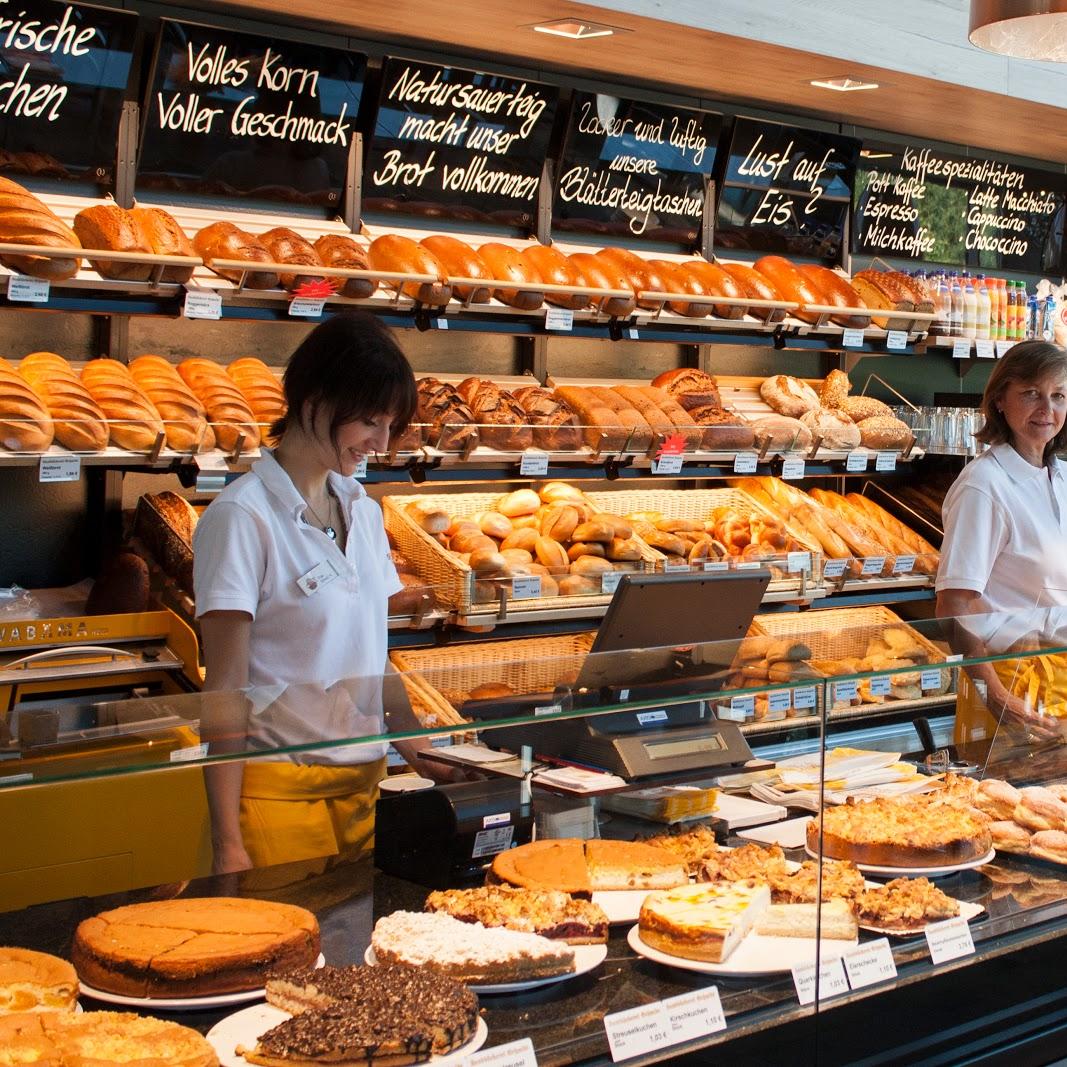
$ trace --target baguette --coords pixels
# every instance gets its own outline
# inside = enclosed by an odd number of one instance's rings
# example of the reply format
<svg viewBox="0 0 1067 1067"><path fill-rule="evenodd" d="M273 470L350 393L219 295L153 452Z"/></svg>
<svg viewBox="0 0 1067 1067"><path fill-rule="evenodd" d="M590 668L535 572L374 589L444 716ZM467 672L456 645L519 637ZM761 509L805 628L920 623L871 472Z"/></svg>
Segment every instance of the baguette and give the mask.
<svg viewBox="0 0 1067 1067"><path fill-rule="evenodd" d="M314 244L314 249L323 266L340 269L355 270L369 270L367 252L355 241L346 235L334 234L326 234L319 237ZM378 289L378 280L373 278L345 278L337 294L354 299L364 299L369 297Z"/></svg>
<svg viewBox="0 0 1067 1067"><path fill-rule="evenodd" d="M653 429L643 415L619 394L610 388L601 386L594 386L589 389L605 406L611 408L619 421L628 432L628 440L624 446L629 450L646 450L651 446L654 436Z"/></svg>
<svg viewBox="0 0 1067 1067"><path fill-rule="evenodd" d="M133 360L129 366L131 374L136 382L153 403L164 423L167 442L171 448L180 451L203 451L215 447L215 435L207 420L207 413L203 405L185 383L174 367L165 358L155 355L142 355Z"/></svg>
<svg viewBox="0 0 1067 1067"><path fill-rule="evenodd" d="M287 401L281 384L264 362L254 357L243 357L231 362L226 368L226 372L240 390L260 427L262 439L266 437L271 426L285 415L287 410Z"/></svg>
<svg viewBox="0 0 1067 1067"><path fill-rule="evenodd" d="M39 352L25 356L19 365L18 372L42 401L53 421L55 441L73 451L99 451L108 443L108 431L104 415L69 363L62 357L53 353ZM0 384L0 394L5 392Z"/></svg>
<svg viewBox="0 0 1067 1067"><path fill-rule="evenodd" d="M928 541L870 498L858 493L848 493L845 498L855 506L863 509L871 520L877 522L893 532L903 541L908 544L912 552L937 558L939 554L937 549Z"/></svg>
<svg viewBox="0 0 1067 1067"><path fill-rule="evenodd" d="M131 213L114 203L92 205L80 211L74 218L73 228L83 248L152 254L152 250ZM153 267L149 264L93 259L92 265L102 277L117 280L144 281L149 280Z"/></svg>
<svg viewBox="0 0 1067 1067"><path fill-rule="evenodd" d="M0 356L0 443L6 450L37 452L46 450L51 444L54 436L54 424L45 402L12 364Z"/></svg>
<svg viewBox="0 0 1067 1067"><path fill-rule="evenodd" d="M79 237L41 200L19 184L4 177L0 177L0 243L32 245L51 248L69 248L73 251L81 249ZM22 254L2 254L0 262L11 269L33 277L61 281L75 277L82 263L77 255L56 258Z"/></svg>
<svg viewBox="0 0 1067 1067"><path fill-rule="evenodd" d="M632 290L628 274L621 270L615 262L590 253L573 253L568 257L571 263L575 266L584 285L591 289ZM601 312L611 317L628 318L636 309L636 294L629 297L601 297L595 298Z"/></svg>
<svg viewBox="0 0 1067 1067"><path fill-rule="evenodd" d="M368 248L368 264L371 269L389 272L430 275L435 278L435 282L386 282L387 286L420 303L431 306L442 306L447 304L452 294L445 270L440 262L428 248L400 235L387 234L376 238Z"/></svg>
<svg viewBox="0 0 1067 1067"><path fill-rule="evenodd" d="M279 281L278 275L272 271L250 269L256 263L272 262L271 254L258 239L229 222L219 221L202 228L194 237L193 243L195 250L213 272L235 284L240 284L243 275L245 288L257 290L277 288ZM231 268L219 269L212 264L214 259L240 260L249 263L249 269L243 271Z"/></svg>
<svg viewBox="0 0 1067 1067"><path fill-rule="evenodd" d="M252 450L260 444L260 435L256 420L237 386L227 375L220 365L209 359L193 357L183 361L176 367L179 374L204 406L215 434L218 445L225 451L232 452L240 442L242 451Z"/></svg>
<svg viewBox="0 0 1067 1067"><path fill-rule="evenodd" d="M129 211L142 241L155 255L169 255L195 257L196 251L188 237L173 217L163 209L151 207L135 207ZM184 284L192 277L194 266L171 265L163 268L159 278L161 282Z"/></svg>
<svg viewBox="0 0 1067 1067"><path fill-rule="evenodd" d="M259 240L266 248L275 262L310 268L318 267L322 265L314 246L299 234L287 227L276 227L259 234ZM323 280L323 276L312 270L305 272L280 273L279 278L281 286L291 291L305 284Z"/></svg>
<svg viewBox="0 0 1067 1067"><path fill-rule="evenodd" d="M602 450L617 451L624 447L630 434L612 408L608 406L590 389L578 386L557 386L554 394L572 410L576 413L582 425L583 436L588 446L596 451Z"/></svg>
<svg viewBox="0 0 1067 1067"><path fill-rule="evenodd" d="M127 367L113 358L99 358L88 362L81 372L82 382L108 420L109 437L112 444L131 451L145 452L152 449L160 436L165 436L165 426L148 396L138 385Z"/></svg>

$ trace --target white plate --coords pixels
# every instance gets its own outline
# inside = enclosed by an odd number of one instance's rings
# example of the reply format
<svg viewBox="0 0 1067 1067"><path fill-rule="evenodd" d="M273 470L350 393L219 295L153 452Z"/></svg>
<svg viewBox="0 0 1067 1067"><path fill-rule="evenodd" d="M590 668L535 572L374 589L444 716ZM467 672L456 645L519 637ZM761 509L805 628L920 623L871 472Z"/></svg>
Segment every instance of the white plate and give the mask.
<svg viewBox="0 0 1067 1067"><path fill-rule="evenodd" d="M931 867L914 867L882 866L857 863L857 868L862 872L891 878L925 876L932 878L947 876L954 873L978 868L992 861L996 854L995 849L991 849L984 856L968 861L951 865ZM817 858L817 854L805 845L805 852L813 858Z"/></svg>
<svg viewBox="0 0 1067 1067"><path fill-rule="evenodd" d="M592 903L601 907L607 916L610 924L632 924L638 920L641 904L652 890L624 890L622 891L593 891L591 899Z"/></svg>
<svg viewBox="0 0 1067 1067"><path fill-rule="evenodd" d="M742 830L736 835L745 840L772 845L777 844L784 848L799 848L804 846L806 841L806 827L811 820L811 816L804 816L757 828Z"/></svg>
<svg viewBox="0 0 1067 1067"><path fill-rule="evenodd" d="M514 983L482 984L464 983L472 990L479 994L500 994L524 991L567 980L589 972L601 964L607 957L607 947L604 943L595 945L574 945L575 959L575 970L557 975ZM364 957L365 964L373 966L377 964L377 959L372 946L367 946Z"/></svg>
<svg viewBox="0 0 1067 1067"><path fill-rule="evenodd" d="M237 1046L254 1047L259 1037L270 1029L291 1017L289 1013L266 1003L249 1007L228 1016L216 1024L206 1036L218 1056L221 1067L249 1067L249 1061L236 1053ZM428 1062L438 1067L446 1067L459 1064L462 1059L481 1048L488 1036L487 1024L479 1016L474 1036L465 1044L447 1055L431 1057Z"/></svg>
<svg viewBox="0 0 1067 1067"><path fill-rule="evenodd" d="M725 961L719 963L694 960L668 954L646 944L640 937L639 926L635 925L630 929L627 939L631 948L641 956L665 965L706 974L742 977L788 973L796 966L815 964L817 941L813 938L799 938L779 937L749 933ZM839 957L857 945L859 939L837 940L823 938L821 942L821 957L823 961Z"/></svg>
<svg viewBox="0 0 1067 1067"><path fill-rule="evenodd" d="M145 998L126 996L102 990L97 990L81 982L80 989L81 995L110 1004L159 1010L186 1011L209 1010L262 1000L265 994L264 987L233 993L184 998ZM320 953L314 965L317 969L325 965L325 957Z"/></svg>
<svg viewBox="0 0 1067 1067"><path fill-rule="evenodd" d="M915 928L904 929L869 925L860 921L859 925L862 930L885 935L903 937L922 936L928 924ZM969 922L985 911L983 906L974 902L958 901L960 908L960 916Z"/></svg>

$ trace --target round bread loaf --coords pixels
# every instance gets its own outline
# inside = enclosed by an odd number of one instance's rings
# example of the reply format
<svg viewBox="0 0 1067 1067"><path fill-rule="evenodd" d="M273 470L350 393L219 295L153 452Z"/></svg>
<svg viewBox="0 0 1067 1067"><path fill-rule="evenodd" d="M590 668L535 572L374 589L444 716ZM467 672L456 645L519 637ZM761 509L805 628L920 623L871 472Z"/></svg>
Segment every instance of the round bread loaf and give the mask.
<svg viewBox="0 0 1067 1067"><path fill-rule="evenodd" d="M812 433L813 438L821 438L821 447L830 450L849 450L861 445L861 430L845 413L830 409L822 408L817 410L807 412L799 419Z"/></svg>
<svg viewBox="0 0 1067 1067"><path fill-rule="evenodd" d="M875 398L866 396L846 396L836 405L858 423L865 419L877 416L892 416L892 409L885 403Z"/></svg>
<svg viewBox="0 0 1067 1067"><path fill-rule="evenodd" d="M805 450L811 446L811 431L800 420L780 415L772 415L756 420L751 426L755 445L761 448L765 445L772 450Z"/></svg>
<svg viewBox="0 0 1067 1067"><path fill-rule="evenodd" d="M765 379L760 387L760 394L764 401L779 414L798 419L807 412L817 410L820 406L818 394L806 383L792 376L786 375L775 375Z"/></svg>
<svg viewBox="0 0 1067 1067"><path fill-rule="evenodd" d="M875 416L858 421L863 447L879 450L901 450L907 447L912 439L911 429L902 421L892 416Z"/></svg>

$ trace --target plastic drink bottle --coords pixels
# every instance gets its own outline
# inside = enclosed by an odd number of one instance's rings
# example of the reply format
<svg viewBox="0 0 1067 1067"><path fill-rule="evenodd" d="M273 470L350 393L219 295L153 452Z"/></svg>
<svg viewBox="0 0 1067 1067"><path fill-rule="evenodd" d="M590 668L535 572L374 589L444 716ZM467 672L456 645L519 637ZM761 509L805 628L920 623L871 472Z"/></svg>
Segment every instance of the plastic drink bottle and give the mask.
<svg viewBox="0 0 1067 1067"><path fill-rule="evenodd" d="M969 338L975 338L977 325L977 297L974 287L968 278L967 283L963 288L963 309L962 336Z"/></svg>
<svg viewBox="0 0 1067 1067"><path fill-rule="evenodd" d="M953 271L950 282L950 325L949 334L955 336L962 336L964 308L963 303L963 294L958 273Z"/></svg>
<svg viewBox="0 0 1067 1067"><path fill-rule="evenodd" d="M990 338L991 300L984 275L978 275L976 285L976 297L977 301L976 314L976 338L985 339Z"/></svg>

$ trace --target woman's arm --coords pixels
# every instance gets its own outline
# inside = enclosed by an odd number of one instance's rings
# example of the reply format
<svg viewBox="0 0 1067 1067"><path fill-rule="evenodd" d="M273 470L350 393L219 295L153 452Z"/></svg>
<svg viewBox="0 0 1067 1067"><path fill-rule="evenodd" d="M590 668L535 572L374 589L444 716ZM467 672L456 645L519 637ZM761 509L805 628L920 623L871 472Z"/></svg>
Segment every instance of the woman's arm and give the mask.
<svg viewBox="0 0 1067 1067"><path fill-rule="evenodd" d="M202 739L208 742L212 754L243 750L247 731L247 703L240 692L249 685L249 655L252 621L250 614L239 611L210 611L201 616L200 622L206 677L204 690L221 694L212 701L210 711L201 717ZM222 874L249 869L253 864L244 846L240 829L239 812L244 766L243 762L228 762L205 767L204 776L210 814L213 852L213 873Z"/></svg>

